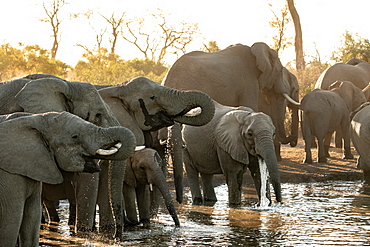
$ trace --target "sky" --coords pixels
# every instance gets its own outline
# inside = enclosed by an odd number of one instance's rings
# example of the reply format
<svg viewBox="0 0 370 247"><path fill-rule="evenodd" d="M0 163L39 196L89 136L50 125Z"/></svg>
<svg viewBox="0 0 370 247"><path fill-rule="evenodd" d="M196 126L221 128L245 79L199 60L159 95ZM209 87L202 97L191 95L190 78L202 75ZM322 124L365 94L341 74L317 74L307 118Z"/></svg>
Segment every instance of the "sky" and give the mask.
<svg viewBox="0 0 370 247"><path fill-rule="evenodd" d="M273 18L273 11L278 15L286 0L230 0L226 1L204 0L189 0L185 1L171 0L137 0L133 1L113 0L98 1L94 0L67 0L68 4L63 7L63 21L60 28L61 32L61 43L56 58L73 66L82 58L83 49L75 44L80 44L92 49L96 43L94 30L92 26L98 30L100 25L108 25L99 15L89 21L84 18L68 19L68 13L84 13L89 9L106 16L116 13L125 12L127 17L142 17L159 7L166 13L170 13L170 20L176 23L183 21L189 23L197 23L204 39L200 39L189 48L188 52L199 49L202 43L215 40L221 49L233 44L240 43L251 46L255 42L272 43L272 37L277 32L268 25ZM339 47L342 36L346 30L363 38L370 39L370 31L368 17L369 0L358 0L354 1L342 0L295 0L295 5L301 20L304 51L307 57L316 55L316 48L322 61L334 63L330 60L331 53ZM40 19L46 17L43 8L43 1L47 7L50 0L13 0L0 4L0 44L9 43L16 48L20 42L25 45L37 44L46 49L50 49L52 45L51 28L49 23L41 22ZM136 48L122 40L118 41L116 53L125 59L143 58ZM284 65L295 59L293 47L281 53L281 59ZM109 48L108 33L105 38L106 42L102 45ZM172 64L176 58L170 58L167 63ZM289 33L292 38L295 33Z"/></svg>

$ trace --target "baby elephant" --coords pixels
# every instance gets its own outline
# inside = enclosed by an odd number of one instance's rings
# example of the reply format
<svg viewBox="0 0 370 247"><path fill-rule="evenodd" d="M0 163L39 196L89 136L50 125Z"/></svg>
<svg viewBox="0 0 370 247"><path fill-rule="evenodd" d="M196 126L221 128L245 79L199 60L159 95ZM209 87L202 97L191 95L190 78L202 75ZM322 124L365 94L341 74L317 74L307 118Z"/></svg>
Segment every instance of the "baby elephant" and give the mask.
<svg viewBox="0 0 370 247"><path fill-rule="evenodd" d="M241 197L243 178L243 174L247 168L250 170L259 198L270 198L270 194L268 181L262 179L260 169L265 162L275 193L277 202L282 201L280 179L278 165L273 142L275 133L275 128L270 117L262 112L255 112L251 109L246 107L230 107L214 102L215 106L215 113L213 119L206 125L197 127L185 125L183 129L183 137L185 146L184 155L184 161L194 204L199 204L203 202L208 204L212 204L217 200L213 185L213 174L225 174L229 195L229 206L237 206L241 204ZM204 196L201 194L198 175L201 175L203 183L203 190Z"/></svg>
<svg viewBox="0 0 370 247"><path fill-rule="evenodd" d="M320 89L315 89L304 96L301 102L302 118L302 132L305 143L305 149L306 155L304 161L304 163L312 164L311 143L313 136L316 136L318 145L318 163L327 163L327 157L330 157L329 150L332 133L340 128L343 135L344 143L344 159L353 159L350 148L350 135L349 131L350 127L350 113L357 108L363 103L366 102L366 98L362 90L353 85L352 83L347 81L343 82L338 81L329 86L334 89L329 91Z"/></svg>
<svg viewBox="0 0 370 247"><path fill-rule="evenodd" d="M67 112L59 113L54 113L37 114L33 115L24 113L5 116L0 117L0 224L0 246L16 246L18 238L20 246L38 246L41 217L41 196L42 182L53 184L61 183L63 179L60 169L70 172L80 172L84 171L95 172L100 170L94 159L102 159L123 160L128 158L134 151L136 143L135 137L131 131L123 127L101 128Z"/></svg>
<svg viewBox="0 0 370 247"><path fill-rule="evenodd" d="M158 189L164 200L167 209L174 221L176 226L180 226L180 224L171 196L164 173L161 166L162 160L159 155L158 152L150 148L146 148L134 153L127 162L124 183L124 193L126 214L130 224L135 225L139 224L137 217L137 211L135 201L137 201L137 206L139 214L140 222L146 225L150 223L151 199L151 192L154 189Z"/></svg>

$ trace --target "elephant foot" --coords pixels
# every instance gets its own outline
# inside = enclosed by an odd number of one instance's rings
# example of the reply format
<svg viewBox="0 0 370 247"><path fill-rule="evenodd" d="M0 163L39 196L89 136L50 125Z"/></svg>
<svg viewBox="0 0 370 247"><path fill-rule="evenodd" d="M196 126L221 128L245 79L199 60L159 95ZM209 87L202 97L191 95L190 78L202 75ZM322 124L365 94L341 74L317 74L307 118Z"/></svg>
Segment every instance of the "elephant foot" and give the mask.
<svg viewBox="0 0 370 247"><path fill-rule="evenodd" d="M204 203L205 206L214 206L217 201L218 200L205 200Z"/></svg>
<svg viewBox="0 0 370 247"><path fill-rule="evenodd" d="M140 224L140 222L126 219L124 222L124 227L134 227Z"/></svg>
<svg viewBox="0 0 370 247"><path fill-rule="evenodd" d="M108 224L106 225L102 225L98 228L102 231L108 231L112 229L115 229L115 225L113 224Z"/></svg>
<svg viewBox="0 0 370 247"><path fill-rule="evenodd" d="M370 170L363 170L364 178L364 182L366 185L370 185Z"/></svg>
<svg viewBox="0 0 370 247"><path fill-rule="evenodd" d="M354 159L354 156L351 154L344 154L342 157L342 159Z"/></svg>
<svg viewBox="0 0 370 247"><path fill-rule="evenodd" d="M319 157L317 162L320 163L327 163L327 158L325 157Z"/></svg>
<svg viewBox="0 0 370 247"><path fill-rule="evenodd" d="M141 222L142 223L144 228L149 228L150 226L150 220L148 219L142 219Z"/></svg>
<svg viewBox="0 0 370 247"><path fill-rule="evenodd" d="M193 199L193 203L191 204L196 205L202 205L203 203L203 202L202 198L199 198L197 197Z"/></svg>
<svg viewBox="0 0 370 247"><path fill-rule="evenodd" d="M302 163L311 164L313 163L312 158L306 158L302 161L304 162Z"/></svg>

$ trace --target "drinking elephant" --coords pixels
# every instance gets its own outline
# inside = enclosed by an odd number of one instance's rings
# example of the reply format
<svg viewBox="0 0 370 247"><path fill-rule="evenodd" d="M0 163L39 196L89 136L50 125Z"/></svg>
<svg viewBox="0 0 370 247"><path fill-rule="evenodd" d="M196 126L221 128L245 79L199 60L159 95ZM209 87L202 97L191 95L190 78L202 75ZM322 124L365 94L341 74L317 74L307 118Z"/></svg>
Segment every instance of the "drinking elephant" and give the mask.
<svg viewBox="0 0 370 247"><path fill-rule="evenodd" d="M95 163L93 159L103 159L124 160L132 154L136 145L133 133L126 128L122 127L101 128L67 112L58 113L54 112L40 114L28 114L24 113L1 117L0 130L0 183L0 246L16 246L19 240L19 246L38 246L41 217L41 183L57 184L63 182L63 177L59 169L71 172L80 172L84 171L95 172L99 170L99 166Z"/></svg>
<svg viewBox="0 0 370 247"><path fill-rule="evenodd" d="M320 89L315 89L304 96L301 101L302 119L302 132L305 143L305 151L306 153L304 163L312 163L311 144L312 136L316 136L318 144L318 162L323 163L327 162L327 157L330 157L329 150L332 133L340 127L343 134L344 144L344 159L349 159L353 158L350 148L350 135L349 131L350 125L350 113L357 108L363 103L367 101L363 91L350 82L343 82L337 81L331 85L332 90L329 91Z"/></svg>
<svg viewBox="0 0 370 247"><path fill-rule="evenodd" d="M211 122L201 127L196 127L184 125L182 132L185 146L184 153L184 161L194 204L199 204L203 202L212 203L217 200L212 183L213 174L225 174L229 192L229 206L241 205L241 195L243 178L243 174L248 167L254 180L255 186L260 200L265 197L264 190L269 199L269 186L266 180L262 179L260 171L260 165L265 161L275 193L278 203L282 200L280 180L277 161L274 149L273 140L275 132L275 128L270 117L266 114L259 112L255 112L251 109L246 107L230 107L219 104L215 101L215 115ZM200 174L203 182L203 198L199 186L198 174Z"/></svg>
<svg viewBox="0 0 370 247"><path fill-rule="evenodd" d="M214 100L221 104L235 107L242 106L246 106L251 108L256 111L263 111L271 117L276 128L276 132L275 149L278 159L281 159L279 142L293 146L297 145L298 135L298 107L294 106L299 102L299 87L298 82L294 75L283 67L276 51L272 49L264 43L256 42L251 47L243 45L234 45L218 52L208 53L197 51L191 52L180 57L172 66L168 72L162 84L163 85L181 90L198 90L206 93ZM292 111L292 122L290 135L287 135L284 126L286 109L287 103ZM181 148L182 143L174 143L175 150ZM180 181L175 184L181 184L181 174L174 174ZM179 139L179 132L173 132L174 138ZM176 168L183 165L174 163ZM176 191L181 190L177 186Z"/></svg>
<svg viewBox="0 0 370 247"><path fill-rule="evenodd" d="M167 183L166 178L162 170L161 163L162 165L162 160L157 152L153 149L149 148L144 149L136 152L130 158L127 164L124 185L124 190L125 206L127 217L131 224L137 225L138 223L149 224L151 216L151 193L155 187L158 189L162 195L166 206L175 223L176 226L180 226L180 224L171 196ZM139 214L139 221L137 218L136 200Z"/></svg>
<svg viewBox="0 0 370 247"><path fill-rule="evenodd" d="M350 132L352 141L359 155L357 162L357 167L363 170L365 184L370 184L370 158L369 154L370 146L370 131L369 127L370 123L370 102L366 102L362 106L355 110L353 118L352 117Z"/></svg>

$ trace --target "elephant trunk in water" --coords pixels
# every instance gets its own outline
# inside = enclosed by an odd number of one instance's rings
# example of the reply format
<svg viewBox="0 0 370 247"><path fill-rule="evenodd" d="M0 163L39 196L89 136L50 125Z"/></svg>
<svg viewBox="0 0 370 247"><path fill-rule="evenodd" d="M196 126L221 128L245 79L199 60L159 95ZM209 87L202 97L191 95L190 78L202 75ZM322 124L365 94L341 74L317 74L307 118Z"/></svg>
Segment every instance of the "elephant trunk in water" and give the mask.
<svg viewBox="0 0 370 247"><path fill-rule="evenodd" d="M266 163L267 169L269 173L270 177L270 181L274 189L275 194L277 203L282 201L281 188L280 180L280 176L278 168L278 164L274 149L274 146L272 141L271 138L261 136L259 141L257 141L258 145L257 144L256 149L259 154L264 160ZM257 189L259 194L260 194L260 190ZM261 194L260 197L261 199Z"/></svg>
<svg viewBox="0 0 370 247"><path fill-rule="evenodd" d="M154 172L156 173L153 175L154 181L152 181L152 185L153 184L158 188L162 195L164 199L165 203L167 209L174 221L176 226L180 226L180 224L171 196L167 183L166 179L162 171L163 170L159 170Z"/></svg>

